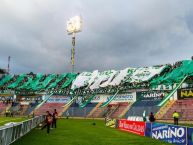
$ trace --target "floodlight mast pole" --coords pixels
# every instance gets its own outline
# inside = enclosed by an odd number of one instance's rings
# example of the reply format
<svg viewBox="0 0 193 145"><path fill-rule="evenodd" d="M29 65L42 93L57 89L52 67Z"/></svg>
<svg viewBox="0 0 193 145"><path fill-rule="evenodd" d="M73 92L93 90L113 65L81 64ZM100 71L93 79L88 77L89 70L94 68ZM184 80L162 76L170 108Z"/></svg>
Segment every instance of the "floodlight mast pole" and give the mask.
<svg viewBox="0 0 193 145"><path fill-rule="evenodd" d="M8 62L7 71L9 75L10 73L10 64L11 56L9 56L8 58Z"/></svg>
<svg viewBox="0 0 193 145"><path fill-rule="evenodd" d="M75 34L81 31L82 23L81 17L79 16L74 16L76 17L72 17L68 22L67 20L67 31L69 35L72 35L72 43L71 54L71 58L72 72L75 72Z"/></svg>
<svg viewBox="0 0 193 145"><path fill-rule="evenodd" d="M71 54L71 58L72 72L76 71L75 70L75 32L73 32L72 37L72 45Z"/></svg>

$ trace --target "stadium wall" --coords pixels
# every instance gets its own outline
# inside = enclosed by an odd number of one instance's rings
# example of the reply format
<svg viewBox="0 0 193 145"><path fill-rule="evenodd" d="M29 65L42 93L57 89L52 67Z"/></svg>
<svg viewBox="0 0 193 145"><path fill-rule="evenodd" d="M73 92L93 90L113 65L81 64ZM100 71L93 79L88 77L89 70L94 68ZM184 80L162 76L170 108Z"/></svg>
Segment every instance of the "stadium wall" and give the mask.
<svg viewBox="0 0 193 145"><path fill-rule="evenodd" d="M180 126L168 124L158 123L143 122L137 121L131 121L123 119L119 119L118 122L118 129L121 130L129 132L143 136L151 137L151 138L164 141L170 143L178 145L193 145L193 128L184 126Z"/></svg>

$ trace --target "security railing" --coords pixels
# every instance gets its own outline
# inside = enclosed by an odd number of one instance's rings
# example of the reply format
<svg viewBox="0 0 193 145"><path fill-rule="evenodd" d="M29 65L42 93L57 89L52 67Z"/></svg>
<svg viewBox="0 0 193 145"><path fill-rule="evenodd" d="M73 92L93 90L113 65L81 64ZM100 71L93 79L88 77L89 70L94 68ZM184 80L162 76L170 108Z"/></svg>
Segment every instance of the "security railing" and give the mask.
<svg viewBox="0 0 193 145"><path fill-rule="evenodd" d="M43 116L39 116L32 118L28 120L14 124L8 125L9 126L4 126L0 127L0 145L8 145L12 143L18 139L26 134L33 129L39 124L44 121L45 117Z"/></svg>

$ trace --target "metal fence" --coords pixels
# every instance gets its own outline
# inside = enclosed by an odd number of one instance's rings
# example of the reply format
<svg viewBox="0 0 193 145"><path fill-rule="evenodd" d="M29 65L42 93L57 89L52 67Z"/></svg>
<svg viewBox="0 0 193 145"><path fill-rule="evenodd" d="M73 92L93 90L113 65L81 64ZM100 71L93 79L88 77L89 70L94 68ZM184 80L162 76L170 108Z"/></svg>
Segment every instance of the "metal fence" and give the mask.
<svg viewBox="0 0 193 145"><path fill-rule="evenodd" d="M6 126L2 126L0 129L0 145L8 145L12 143L18 139L23 136L38 125L39 124L44 121L44 116L38 116L36 117L35 117L31 119L21 122L17 124Z"/></svg>

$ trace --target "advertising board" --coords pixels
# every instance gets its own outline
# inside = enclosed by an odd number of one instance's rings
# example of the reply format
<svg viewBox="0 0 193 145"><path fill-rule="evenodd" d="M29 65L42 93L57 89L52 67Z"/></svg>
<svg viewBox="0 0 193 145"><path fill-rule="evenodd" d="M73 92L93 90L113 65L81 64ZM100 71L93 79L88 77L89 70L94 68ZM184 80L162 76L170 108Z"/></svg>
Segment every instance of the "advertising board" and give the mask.
<svg viewBox="0 0 193 145"><path fill-rule="evenodd" d="M121 131L122 130L136 134L143 136L145 135L146 122L145 124L145 122L133 121L128 120L124 119L120 119L119 121L118 119L118 127Z"/></svg>
<svg viewBox="0 0 193 145"><path fill-rule="evenodd" d="M165 141L171 143L175 144L179 144L183 145L187 144L187 138L186 140L187 134L187 129L186 127L173 125L157 123L153 123L152 126L152 138Z"/></svg>

